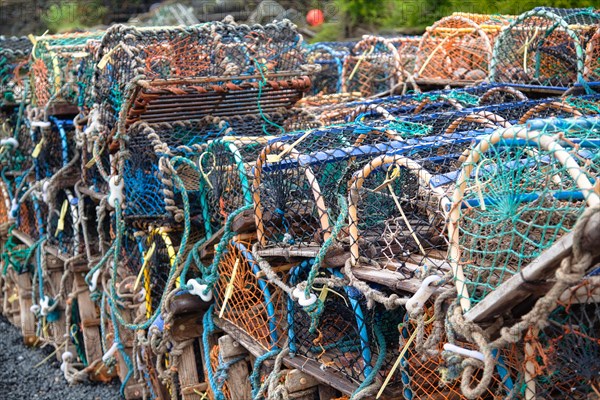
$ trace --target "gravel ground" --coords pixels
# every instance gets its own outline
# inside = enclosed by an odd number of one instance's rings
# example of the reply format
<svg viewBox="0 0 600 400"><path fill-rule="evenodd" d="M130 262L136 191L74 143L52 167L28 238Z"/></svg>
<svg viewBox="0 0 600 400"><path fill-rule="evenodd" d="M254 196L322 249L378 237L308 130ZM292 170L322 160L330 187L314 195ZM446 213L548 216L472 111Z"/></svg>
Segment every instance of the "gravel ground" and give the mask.
<svg viewBox="0 0 600 400"><path fill-rule="evenodd" d="M104 400L121 399L119 392L119 386L117 382L109 385L103 384L86 383L73 386L69 386L60 371L60 365L54 355L49 360L36 368L35 366L47 357L53 350L49 347L42 349L25 347L19 330L10 324L5 318L0 316L0 399L9 400L27 399L48 400L77 400L81 399L92 400Z"/></svg>

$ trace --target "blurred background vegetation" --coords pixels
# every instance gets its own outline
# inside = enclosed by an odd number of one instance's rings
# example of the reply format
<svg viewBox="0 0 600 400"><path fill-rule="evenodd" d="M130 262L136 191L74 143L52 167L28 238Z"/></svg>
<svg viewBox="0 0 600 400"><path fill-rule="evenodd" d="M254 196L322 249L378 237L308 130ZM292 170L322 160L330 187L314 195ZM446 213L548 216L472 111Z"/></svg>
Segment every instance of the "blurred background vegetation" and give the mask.
<svg viewBox="0 0 600 400"><path fill-rule="evenodd" d="M260 1L228 0L170 0L160 4L180 3L189 8L200 22L212 19L220 19L230 13L239 21L245 21L259 6L261 2L268 7L288 10L283 15L300 26L312 41L327 41L357 38L367 33L390 34L419 34L427 26L442 17L456 11L493 14L519 14L537 6L558 7L589 7L600 8L600 0L340 0L276 1L272 0ZM39 35L47 31L51 33L87 29L94 27L103 27L115 22L126 22L136 16L161 7L155 0L0 0L0 34L11 35L21 35L31 33ZM326 22L317 27L307 26L305 16L310 9L322 9Z"/></svg>

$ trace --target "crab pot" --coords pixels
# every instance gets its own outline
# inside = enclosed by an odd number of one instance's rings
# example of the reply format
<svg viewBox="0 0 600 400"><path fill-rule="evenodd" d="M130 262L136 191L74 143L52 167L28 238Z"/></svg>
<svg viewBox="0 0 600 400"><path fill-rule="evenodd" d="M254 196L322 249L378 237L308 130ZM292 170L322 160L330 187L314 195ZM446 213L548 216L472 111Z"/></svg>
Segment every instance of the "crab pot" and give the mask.
<svg viewBox="0 0 600 400"><path fill-rule="evenodd" d="M354 265L358 264L359 256L374 260L400 274L406 280L431 274L444 275L445 255L447 249L444 228L445 213L443 208L449 201L442 188L432 186L432 175L418 161L400 156L379 156L355 173L349 184L349 231L352 260ZM441 169L445 167L441 164L452 162L449 158L435 157Z"/></svg>
<svg viewBox="0 0 600 400"><path fill-rule="evenodd" d="M342 86L342 75L344 60L349 55L349 50L345 48L336 49L324 44L318 43L308 47L306 58L308 62L315 64L320 65L321 69L313 78L312 86L310 94L315 95L326 95L341 92Z"/></svg>
<svg viewBox="0 0 600 400"><path fill-rule="evenodd" d="M82 59L92 56L87 52L86 45L88 40L98 40L104 33L74 33L40 36L35 38L30 69L30 79L33 96L33 104L39 108L47 107L51 101L63 102L73 105L77 105L77 85L72 83L77 81L77 71Z"/></svg>
<svg viewBox="0 0 600 400"><path fill-rule="evenodd" d="M594 34L600 15L589 9L553 9L539 7L520 15L498 35L494 46L492 60L490 66L490 82L496 82L531 85L535 86L565 88L584 79L585 50L588 42Z"/></svg>
<svg viewBox="0 0 600 400"><path fill-rule="evenodd" d="M219 279L214 288L216 314L239 328L246 333L267 351L282 347L287 337L287 296L280 288L268 282L267 278L263 275L251 252L251 242L233 240L229 244L218 267L219 271ZM273 265L274 270L288 271L289 265ZM285 273L277 274L285 277Z"/></svg>
<svg viewBox="0 0 600 400"><path fill-rule="evenodd" d="M31 52L32 44L28 37L8 37L0 36L0 84L2 88L1 99L0 104L5 105L19 103L24 100L24 83L27 72L27 61Z"/></svg>
<svg viewBox="0 0 600 400"><path fill-rule="evenodd" d="M362 40L357 43L349 55L345 58L342 71L342 91L346 93L358 92L365 97L392 90L399 83L403 82L404 71L402 68L402 63L397 49L391 41L381 37L365 35Z"/></svg>
<svg viewBox="0 0 600 400"><path fill-rule="evenodd" d="M321 107L308 108L308 110L316 115L319 120L326 124L341 123L355 120L358 116L365 117L367 121L372 118L370 114L383 118L419 116L427 114L457 111L462 109L501 103L507 103L513 100L527 100L526 96L516 89L505 85L481 85L470 88L459 88L451 90L440 90L417 94L395 95L381 98L350 102Z"/></svg>
<svg viewBox="0 0 600 400"><path fill-rule="evenodd" d="M509 19L505 16L492 16L473 14L456 13L437 21L433 26L428 27L421 39L414 67L414 75L417 82L445 84L449 82L454 83L460 82L470 84L480 82L487 78L491 58L494 39L503 27L508 24Z"/></svg>
<svg viewBox="0 0 600 400"><path fill-rule="evenodd" d="M35 168L36 179L41 180L50 177L68 164L76 154L75 136L75 132L72 121L50 117L50 122L41 122L49 124L46 126L36 126L36 122L39 123L42 121L35 121L37 116L30 115L30 120L31 128L30 132L32 145L31 154Z"/></svg>
<svg viewBox="0 0 600 400"><path fill-rule="evenodd" d="M433 317L433 305L428 303L424 311L423 330L423 338L415 340L417 321L407 317L403 322L399 343L400 348L406 352L400 361L397 373L402 383L402 394L405 399L433 398L438 399L466 399L461 389L461 364L464 359L461 355L450 351L445 351L443 347L448 341L448 336ZM481 395L473 398L480 399L509 398L519 386L522 380L519 359L522 355L522 349L510 345L509 349L495 350L496 364L490 382ZM483 374L483 370L475 370L472 375L474 379L469 383L472 387L480 383ZM473 351L473 346L455 339L452 344Z"/></svg>
<svg viewBox="0 0 600 400"><path fill-rule="evenodd" d="M531 334L527 337L532 345L536 345L542 349L542 357L535 357L532 353L526 361L541 373L536 376L530 376L527 387L531 394L545 398L553 398L568 397L574 399L587 399L595 393L600 369L600 282L597 275L586 276L579 284L566 290L560 298L558 307L552 313L549 318L549 324L536 335Z"/></svg>
<svg viewBox="0 0 600 400"><path fill-rule="evenodd" d="M309 80L299 67L304 64L304 55L301 49L301 37L289 22L279 22L263 26L255 25L251 27L223 21L189 27L159 28L138 28L116 25L109 29L103 38L96 57L102 62L96 72L95 91L99 103L100 123L108 133L115 128L119 119L119 131L123 131L124 124L129 125L141 119L151 122L166 122L193 118L198 119L208 115L218 116L248 114L259 114L259 107L266 113L283 106L288 107L301 97L302 92L308 88ZM132 84L132 79L141 74L146 78ZM262 79L268 75L269 81Z"/></svg>
<svg viewBox="0 0 600 400"><path fill-rule="evenodd" d="M39 240L46 232L47 207L42 201L33 195L22 202L19 207L16 226L18 230L26 235L34 241Z"/></svg>
<svg viewBox="0 0 600 400"><path fill-rule="evenodd" d="M498 131L482 140L469 152L458 177L450 209L448 231L450 247L448 259L452 267L462 308L467 311L528 264L573 228L578 218L588 206L592 206L600 202L586 173L565 149L548 136L521 128L511 128Z"/></svg>
<svg viewBox="0 0 600 400"><path fill-rule="evenodd" d="M323 310L312 318L310 314L293 299L288 298L288 329L290 356L301 356L319 364L322 369L333 373L341 379L358 386L373 370L379 362L380 367L376 376L380 379L384 379L398 355L397 345L399 337L398 324L402 321L403 313L401 309L390 311L378 306L368 310L363 294L350 287L326 288L320 285L315 285L312 290L323 302ZM296 284L306 277L311 264L303 263L290 271L290 284ZM320 277L341 276L340 272L327 270L321 273ZM395 378L390 388L398 383Z"/></svg>

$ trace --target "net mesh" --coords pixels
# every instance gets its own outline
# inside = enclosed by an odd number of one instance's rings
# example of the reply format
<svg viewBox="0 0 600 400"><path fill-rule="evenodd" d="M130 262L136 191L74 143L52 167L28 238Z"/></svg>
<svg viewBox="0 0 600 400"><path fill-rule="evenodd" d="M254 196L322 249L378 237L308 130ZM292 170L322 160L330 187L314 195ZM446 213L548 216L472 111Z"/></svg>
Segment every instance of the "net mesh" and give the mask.
<svg viewBox="0 0 600 400"><path fill-rule="evenodd" d="M260 270L250 251L251 244L247 242L234 240L229 243L226 254L224 254L218 267L219 279L215 286L215 309L219 316L237 326L245 332L266 350L281 347L287 338L286 296L278 287L267 282L266 277L260 275Z"/></svg>
<svg viewBox="0 0 600 400"><path fill-rule="evenodd" d="M535 135L525 136L513 132L505 135L493 135L485 139L473 150L463 166L453 197L453 210L450 215L450 225L449 236L452 247L449 254L450 262L462 269L464 277L455 272L455 277L463 306L478 303L501 284L519 271L571 229L585 208L589 196L594 196L584 172L573 159L562 162L557 158L567 153L548 138L534 139Z"/></svg>
<svg viewBox="0 0 600 400"><path fill-rule="evenodd" d="M420 42L415 64L414 72L416 80L431 81L451 82L462 81L470 83L483 81L487 76L489 65L491 60L493 43L496 37L503 27L507 25L510 20L510 16L492 16L458 13L441 19L432 26L427 28Z"/></svg>
<svg viewBox="0 0 600 400"><path fill-rule="evenodd" d="M585 48L594 33L598 20L599 14L589 9L562 10L558 9L538 8L520 15L498 36L494 47L490 80L494 82L501 82L558 87L568 87L583 77Z"/></svg>

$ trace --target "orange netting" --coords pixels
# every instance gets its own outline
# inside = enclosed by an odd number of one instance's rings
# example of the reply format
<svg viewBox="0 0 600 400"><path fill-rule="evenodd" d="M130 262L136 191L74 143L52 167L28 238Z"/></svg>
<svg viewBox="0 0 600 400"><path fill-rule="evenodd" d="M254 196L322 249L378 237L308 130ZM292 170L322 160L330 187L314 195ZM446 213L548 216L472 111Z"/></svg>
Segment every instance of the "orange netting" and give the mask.
<svg viewBox="0 0 600 400"><path fill-rule="evenodd" d="M286 298L280 289L268 283L265 277L257 276L260 270L250 254L251 244L243 241L231 241L219 264L219 280L215 286L215 309L218 315L243 330L263 347L268 350L281 345L285 339L286 325Z"/></svg>
<svg viewBox="0 0 600 400"><path fill-rule="evenodd" d="M443 345L448 342L448 338L443 327L443 321L433 321L433 306L425 311L425 323L423 341L420 347L415 340L417 326L416 321L412 320L404 324L400 341L400 348L407 350L399 368L404 386L403 391L405 398L420 399L466 399L461 390L462 362L464 358L458 354L443 350ZM488 387L479 399L497 399L509 397L518 377L515 361L516 349L506 350L498 353L497 362L497 368ZM474 379L471 383L472 388L482 379L483 369L473 374ZM432 335L440 335L431 348L424 346ZM455 341L455 345L472 350L472 345Z"/></svg>
<svg viewBox="0 0 600 400"><path fill-rule="evenodd" d="M491 61L493 44L496 37L500 31L508 22L508 17L499 17L495 18L485 15L457 13L447 17L443 18L427 29L421 40L415 64L415 79L422 80L448 80L457 81L480 82L487 77L489 65Z"/></svg>

